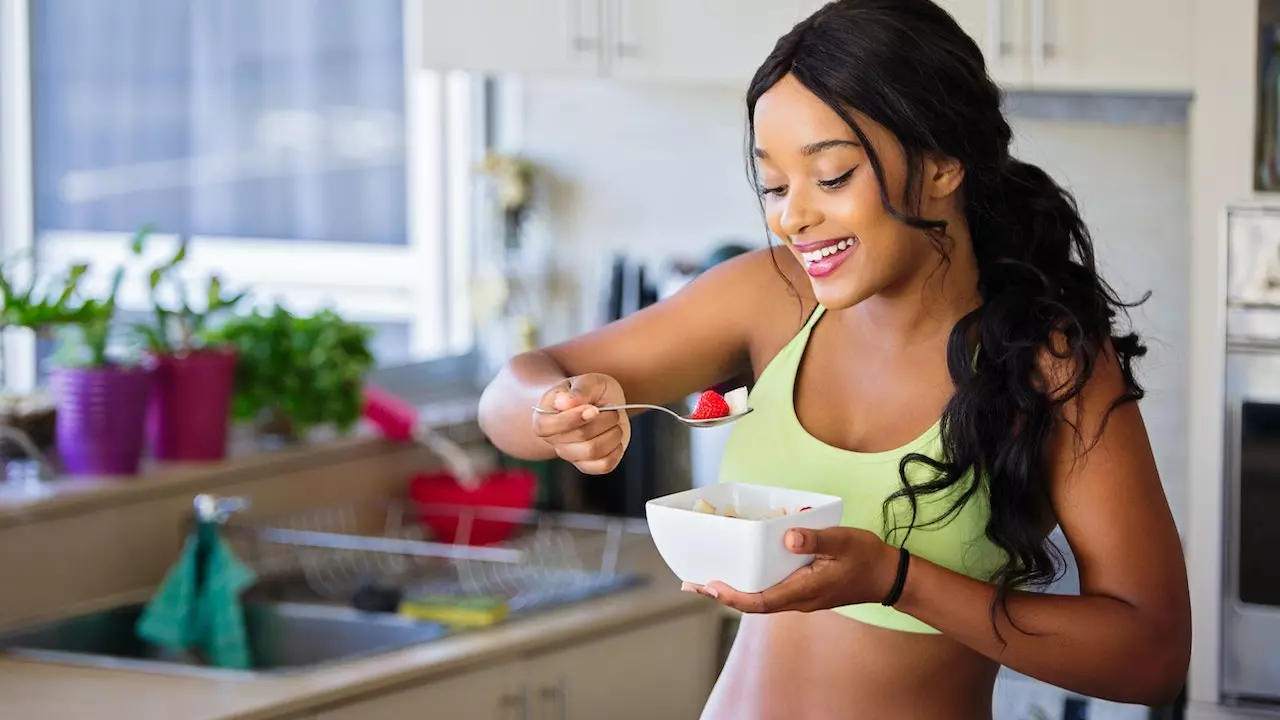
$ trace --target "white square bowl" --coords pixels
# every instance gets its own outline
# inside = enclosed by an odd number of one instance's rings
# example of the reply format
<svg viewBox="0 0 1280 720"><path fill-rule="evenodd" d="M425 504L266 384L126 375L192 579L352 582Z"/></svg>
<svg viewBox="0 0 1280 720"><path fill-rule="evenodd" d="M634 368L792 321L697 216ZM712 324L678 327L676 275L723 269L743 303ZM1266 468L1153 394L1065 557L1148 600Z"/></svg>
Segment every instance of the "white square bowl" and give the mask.
<svg viewBox="0 0 1280 720"><path fill-rule="evenodd" d="M785 548L783 540L786 531L791 528L823 529L839 525L843 512L843 499L831 495L766 486L736 483L721 483L652 499L645 505L649 531L660 554L673 573L683 581L703 585L715 579L743 592L759 592L775 584L813 561L813 556L792 553ZM698 512L692 508L699 498L718 508L732 505L743 517L737 518ZM786 508L789 514L762 520L750 520L778 507ZM801 512L794 512L805 505L811 508Z"/></svg>

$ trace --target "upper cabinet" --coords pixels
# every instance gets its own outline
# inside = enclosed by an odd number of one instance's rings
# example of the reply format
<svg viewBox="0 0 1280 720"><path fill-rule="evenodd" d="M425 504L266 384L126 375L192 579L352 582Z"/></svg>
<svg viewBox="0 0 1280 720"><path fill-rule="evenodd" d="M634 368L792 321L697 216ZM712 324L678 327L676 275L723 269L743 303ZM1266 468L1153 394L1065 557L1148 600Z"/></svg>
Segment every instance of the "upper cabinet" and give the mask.
<svg viewBox="0 0 1280 720"><path fill-rule="evenodd" d="M950 14L978 44L984 54L990 75L1003 86L1020 86L1029 83L1029 40L1026 36L1027 20L1025 0L933 0ZM828 0L801 0L801 15L805 18L827 4Z"/></svg>
<svg viewBox="0 0 1280 720"><path fill-rule="evenodd" d="M1029 29L1032 80L1036 87L1046 89L1083 90L1190 91L1192 87L1192 6L1188 0L1030 0Z"/></svg>
<svg viewBox="0 0 1280 720"><path fill-rule="evenodd" d="M800 0L546 0L536 3L525 0L422 0L420 50L423 67L491 72L556 73L661 81L744 85L780 37L800 18Z"/></svg>
<svg viewBox="0 0 1280 720"><path fill-rule="evenodd" d="M418 5L422 13L415 24L421 31L417 38L423 67L438 69L457 69L495 73L515 72L596 75L604 47L601 0L547 0L543 2L519 0L423 0Z"/></svg>
<svg viewBox="0 0 1280 720"><path fill-rule="evenodd" d="M1189 92L1192 87L1192 8L1190 0L939 0L939 4L949 11L983 49L992 77L1007 88L1055 91L1139 92Z"/></svg>
<svg viewBox="0 0 1280 720"><path fill-rule="evenodd" d="M798 2L773 2L758 0L600 0L610 21L606 27L611 49L606 54L611 76L666 81L694 80L745 85L782 35L791 29L798 20Z"/></svg>
<svg viewBox="0 0 1280 720"><path fill-rule="evenodd" d="M1030 53L1030 40L1026 33L1028 19L1024 0L937 0L939 4L953 16L959 24L977 43L984 55L989 74L1000 84L1009 87L1025 87L1031 82Z"/></svg>
<svg viewBox="0 0 1280 720"><path fill-rule="evenodd" d="M825 3L820 0L420 0L419 45L423 67L503 73L542 73L743 86L782 34ZM995 80L1008 89L1113 92L1189 92L1191 88L1191 0L937 0L980 45Z"/></svg>

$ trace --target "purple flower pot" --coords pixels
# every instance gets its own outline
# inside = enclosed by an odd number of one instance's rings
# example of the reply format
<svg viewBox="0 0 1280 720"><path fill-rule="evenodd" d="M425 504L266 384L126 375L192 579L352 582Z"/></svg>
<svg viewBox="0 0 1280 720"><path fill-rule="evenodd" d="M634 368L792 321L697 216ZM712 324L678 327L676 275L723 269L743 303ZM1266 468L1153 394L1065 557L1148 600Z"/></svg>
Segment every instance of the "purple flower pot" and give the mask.
<svg viewBox="0 0 1280 720"><path fill-rule="evenodd" d="M147 417L147 438L153 458L163 461L218 461L226 457L230 409L235 383L236 355L233 349L201 350L181 356L157 355L148 357L148 365L154 372L154 388Z"/></svg>
<svg viewBox="0 0 1280 720"><path fill-rule="evenodd" d="M56 442L66 473L74 475L138 475L144 444L144 425L152 382L150 370L142 368L107 367L103 368L59 368L52 373L52 388L57 399Z"/></svg>

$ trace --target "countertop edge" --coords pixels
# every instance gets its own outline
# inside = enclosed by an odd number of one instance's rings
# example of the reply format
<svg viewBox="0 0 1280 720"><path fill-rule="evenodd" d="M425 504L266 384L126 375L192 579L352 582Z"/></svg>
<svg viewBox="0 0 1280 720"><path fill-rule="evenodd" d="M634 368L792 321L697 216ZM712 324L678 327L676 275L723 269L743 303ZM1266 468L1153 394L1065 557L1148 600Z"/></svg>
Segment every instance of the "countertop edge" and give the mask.
<svg viewBox="0 0 1280 720"><path fill-rule="evenodd" d="M277 450L252 450L219 462L156 465L137 477L61 478L51 481L54 494L27 500L0 500L0 529L61 518L178 494L190 494L195 490L206 491L243 481L247 472L289 473L331 464L358 460L407 449L409 445L393 444L372 435L353 435L322 440Z"/></svg>
<svg viewBox="0 0 1280 720"><path fill-rule="evenodd" d="M319 712L440 679L463 674L491 662L509 662L577 643L598 632L618 633L660 619L676 618L688 614L716 612L712 603L705 598L674 592L655 591L651 580L647 587L556 611L490 631L480 631L310 673L295 695L228 715L212 717L206 720L275 720L295 714ZM315 685L329 685L324 690ZM584 620L582 614L592 615Z"/></svg>
<svg viewBox="0 0 1280 720"><path fill-rule="evenodd" d="M701 596L678 591L675 577L652 565L640 571L648 578L644 585L625 591L530 615L525 618L368 657L288 675L240 678L173 676L117 668L87 667L0 655L0 716L26 717L25 713L37 708L50 718L113 717L89 714L99 703L118 704L116 699L144 695L148 702L137 704L126 716L135 719L182 717L192 720L285 720L301 718L495 666L520 663L568 647L662 622L701 614L719 618L718 604ZM76 686L84 690L64 695Z"/></svg>
<svg viewBox="0 0 1280 720"><path fill-rule="evenodd" d="M101 704L115 705L118 699L145 698L120 717L142 720L182 717L191 720L295 720L490 667L527 662L560 650L671 620L705 615L710 623L723 621L722 605L703 596L679 591L679 579L669 570L651 541L633 535L626 545L628 571L638 573L644 582L632 588L519 617L496 625L373 655L289 674L239 677L154 673L127 669L64 664L0 654L0 717L31 717L33 710L48 718L117 717L99 713Z"/></svg>

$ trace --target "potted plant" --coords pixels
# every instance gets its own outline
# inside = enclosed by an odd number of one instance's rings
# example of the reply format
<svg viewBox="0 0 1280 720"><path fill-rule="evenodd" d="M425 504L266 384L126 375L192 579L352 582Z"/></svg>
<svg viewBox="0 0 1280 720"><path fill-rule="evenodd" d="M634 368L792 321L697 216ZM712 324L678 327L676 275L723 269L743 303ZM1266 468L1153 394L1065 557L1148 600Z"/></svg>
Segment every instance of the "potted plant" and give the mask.
<svg viewBox="0 0 1280 720"><path fill-rule="evenodd" d="M144 365L114 359L109 353L109 342L116 311L116 298L124 276L124 268L114 270L105 299L84 299L77 321L60 329L58 347L51 359L55 367L51 374L51 385L57 408L55 427L56 445L66 473L74 475L137 475L144 447L144 427L151 386L151 373Z"/></svg>
<svg viewBox="0 0 1280 720"><path fill-rule="evenodd" d="M296 316L277 304L267 314L259 311L230 319L209 336L213 339L233 344L238 354L233 412L235 419L252 422L261 437L289 442L299 439L316 426L329 425L344 433L361 417L364 380L374 361L368 344L373 332L367 327L347 321L330 309L308 316Z"/></svg>
<svg viewBox="0 0 1280 720"><path fill-rule="evenodd" d="M236 352L228 344L206 343L204 332L211 318L221 313L230 313L246 293L225 294L219 276L210 276L198 305L190 302L187 286L176 273L188 254L184 237L171 257L149 270L148 281L151 318L147 323L134 324L133 328L145 345L147 366L152 370L154 387L147 417L147 440L154 458L164 461L214 461L224 459L227 449L227 429L230 422L230 407L235 378ZM144 228L135 239L132 249L134 255L142 255L150 228ZM171 304L163 300L166 290L173 299Z"/></svg>
<svg viewBox="0 0 1280 720"><path fill-rule="evenodd" d="M77 303L76 291L89 266L81 264L73 266L41 286L33 271L27 283L21 283L13 277L13 262L22 258L16 257L0 265L0 353L3 353L4 340L11 329L22 328L43 338L56 328L83 320L87 309ZM11 427L27 437L36 450L44 453L54 445L56 408L47 392L22 393L13 391L6 382L0 382L4 390L0 397L0 424ZM0 438L0 461L21 460L28 456L27 450L9 437Z"/></svg>

